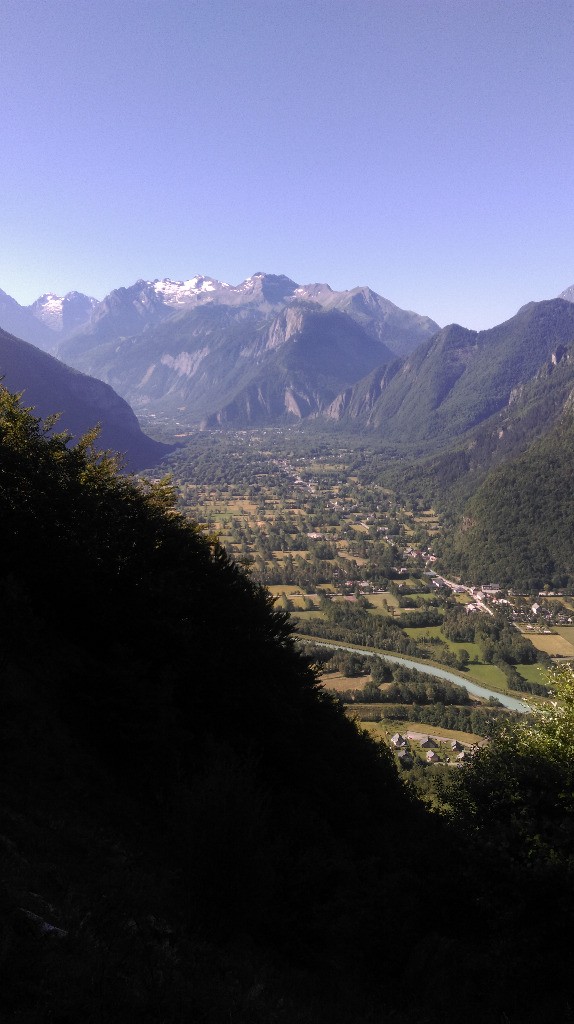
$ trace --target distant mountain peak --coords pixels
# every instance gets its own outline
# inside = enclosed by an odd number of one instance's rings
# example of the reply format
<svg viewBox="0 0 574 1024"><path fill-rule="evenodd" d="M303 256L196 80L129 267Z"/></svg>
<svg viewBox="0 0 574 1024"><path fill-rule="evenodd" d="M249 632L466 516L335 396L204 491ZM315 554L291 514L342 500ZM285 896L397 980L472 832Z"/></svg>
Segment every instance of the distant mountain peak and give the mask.
<svg viewBox="0 0 574 1024"><path fill-rule="evenodd" d="M261 299L271 305L279 305L285 303L295 292L298 287L297 283L292 280L285 275L275 275L258 271L239 285L236 291L252 294L254 298Z"/></svg>
<svg viewBox="0 0 574 1024"><path fill-rule="evenodd" d="M220 282L212 278L200 275L196 275L185 281L178 280L174 281L169 278L159 279L149 282L145 282L146 286L152 288L157 296L161 298L169 306L183 306L202 293L214 292L221 289L229 289L231 286L224 282Z"/></svg>
<svg viewBox="0 0 574 1024"><path fill-rule="evenodd" d="M85 322L97 304L98 300L77 291L69 291L64 297L52 292L45 293L26 309L41 323L57 334L67 334Z"/></svg>
<svg viewBox="0 0 574 1024"><path fill-rule="evenodd" d="M570 302L574 302L574 284L563 291L558 297L565 300Z"/></svg>

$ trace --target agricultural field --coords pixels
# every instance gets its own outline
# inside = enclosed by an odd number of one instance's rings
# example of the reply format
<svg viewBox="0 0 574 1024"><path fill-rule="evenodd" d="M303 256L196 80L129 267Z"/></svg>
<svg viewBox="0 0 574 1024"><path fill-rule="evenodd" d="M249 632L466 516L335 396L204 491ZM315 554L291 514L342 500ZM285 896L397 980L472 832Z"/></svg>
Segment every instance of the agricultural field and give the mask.
<svg viewBox="0 0 574 1024"><path fill-rule="evenodd" d="M518 664L516 667L522 678L531 683L545 683L548 679L548 671L538 664Z"/></svg>
<svg viewBox="0 0 574 1024"><path fill-rule="evenodd" d="M358 718L361 728L365 729L374 738L389 743L391 738L398 731L404 736L407 731L427 733L435 738L447 741L442 748L438 748L439 755L443 756L450 753L447 746L448 741L456 740L465 746L470 747L484 742L484 738L476 734L453 730L442 727L438 729L434 727L424 728L422 723L397 720L390 722L383 721L379 722L373 722L363 721ZM416 751L419 746L416 741L412 741L410 747ZM419 749L420 754L424 756L425 750Z"/></svg>
<svg viewBox="0 0 574 1024"><path fill-rule="evenodd" d="M492 616L473 612L470 619L462 610L473 599L468 591L456 593L435 578L432 544L441 530L441 519L434 509L403 501L363 468L368 464L364 454L344 447L334 455L328 441L313 441L287 429L196 435L188 446L170 457L182 511L223 542L233 557L248 567L253 579L269 588L277 608L291 613L297 634L308 642L331 640L353 647L389 652L452 669L495 692L530 692L542 680L535 659L574 653L574 629L547 636L525 634L520 657L511 657ZM323 685L345 695L374 683L367 671L357 678L338 670L324 674ZM468 639L450 639L445 626L457 610L465 622L478 625L477 639L472 627ZM357 460L362 461L363 472L352 471Z"/></svg>
<svg viewBox="0 0 574 1024"><path fill-rule="evenodd" d="M570 657L574 658L574 644L562 634L562 630L549 633L541 633L529 631L525 634L536 649L545 653L552 657Z"/></svg>

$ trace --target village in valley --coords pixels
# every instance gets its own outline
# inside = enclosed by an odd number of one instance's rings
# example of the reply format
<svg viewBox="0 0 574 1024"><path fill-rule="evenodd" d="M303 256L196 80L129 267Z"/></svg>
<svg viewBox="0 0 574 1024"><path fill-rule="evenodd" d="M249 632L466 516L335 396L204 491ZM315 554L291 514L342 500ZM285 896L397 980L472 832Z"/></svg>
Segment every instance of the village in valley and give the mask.
<svg viewBox="0 0 574 1024"><path fill-rule="evenodd" d="M514 714L500 703L508 696L527 705L549 698L548 673L554 663L574 658L574 599L571 594L549 589L533 594L517 594L503 589L493 580L473 584L450 575L440 561L442 519L435 509L398 495L375 479L364 482L367 454L351 444L336 447L328 440L303 437L292 429L199 433L169 459L183 512L203 525L275 597L275 607L290 613L301 648L317 656L317 644L329 645L330 655L321 652L319 664L323 686L339 695L362 725L391 746L403 768L415 761L429 766L461 764L486 737L497 717ZM426 695L419 695L426 664L452 671L460 684L446 702L435 681L426 676ZM376 678L366 653L392 653L410 663ZM463 689L466 680L485 690L485 697Z"/></svg>

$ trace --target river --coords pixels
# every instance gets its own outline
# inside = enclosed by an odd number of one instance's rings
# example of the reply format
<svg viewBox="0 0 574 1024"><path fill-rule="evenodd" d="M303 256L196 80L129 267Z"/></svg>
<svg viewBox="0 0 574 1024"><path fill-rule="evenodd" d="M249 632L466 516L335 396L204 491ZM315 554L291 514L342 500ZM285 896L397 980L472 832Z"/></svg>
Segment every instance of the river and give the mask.
<svg viewBox="0 0 574 1024"><path fill-rule="evenodd" d="M518 699L497 691L491 690L450 671L395 655L350 647L340 644L323 641L312 637L299 637L317 645L329 648L343 650L367 656L379 656L390 662L404 665L409 668L452 682L465 688L470 694L483 698L496 698L503 706L520 713L526 713L531 711L530 705Z"/></svg>

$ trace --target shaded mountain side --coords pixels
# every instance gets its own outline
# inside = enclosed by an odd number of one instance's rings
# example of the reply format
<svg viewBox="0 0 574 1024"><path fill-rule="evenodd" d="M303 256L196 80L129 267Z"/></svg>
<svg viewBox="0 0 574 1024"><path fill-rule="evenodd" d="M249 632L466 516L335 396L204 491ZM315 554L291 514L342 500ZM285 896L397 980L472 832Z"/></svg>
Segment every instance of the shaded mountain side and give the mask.
<svg viewBox="0 0 574 1024"><path fill-rule="evenodd" d="M104 380L126 396L130 395L134 407L140 409L154 409L161 401L177 410L188 401L194 413L201 417L209 408L209 400L212 387L231 395L235 387L241 383L241 372L250 372L247 364L244 370L241 365L241 350L260 337L259 325L248 313L218 306L207 306L177 314L169 324L162 324L139 335L108 343L76 357L75 364ZM213 365L211 375L206 368L206 358Z"/></svg>
<svg viewBox="0 0 574 1024"><path fill-rule="evenodd" d="M111 342L77 356L75 364L113 385L136 410L154 411L195 422L218 416L230 425L274 422L311 415L329 403L344 384L350 383L392 354L346 315L335 310L323 313L312 303L297 302L270 317L261 318L254 310L244 306L205 305L180 313L172 319L133 338Z"/></svg>
<svg viewBox="0 0 574 1024"><path fill-rule="evenodd" d="M570 409L556 426L519 456L506 461L491 472L466 505L461 523L443 555L471 581L496 578L502 585L529 591L542 589L545 585L561 587L574 582L574 406L571 400Z"/></svg>
<svg viewBox="0 0 574 1024"><path fill-rule="evenodd" d="M271 597L192 525L170 511L170 495L160 486L140 490L82 447L67 449L60 437L46 435L5 390L0 391L0 521L5 555L0 571L3 676L0 733L5 770L0 777L0 808L2 1019L141 1021L228 1021L357 1020L357 997L338 983L334 966L347 944L346 971L356 975L362 958L351 952L367 920L347 913L383 866L394 876L404 870L385 820L409 836L420 818L401 788L389 754L361 734L319 686L307 660L295 651L286 614L273 610ZM383 932L378 954L396 958Z"/></svg>
<svg viewBox="0 0 574 1024"><path fill-rule="evenodd" d="M542 367L561 346L569 346L574 339L574 306L560 299L527 305L511 320L488 331L474 332L455 325L444 328L430 341L422 345L390 374L382 372L358 383L351 392L339 397L327 411L327 416L344 424L357 424L380 435L384 440L428 443L429 447L457 438L506 406L517 389L533 378Z"/></svg>
<svg viewBox="0 0 574 1024"><path fill-rule="evenodd" d="M399 470L391 465L387 470L389 482L400 489L406 490L443 510L461 511L465 502L476 490L494 467L521 453L555 427L571 404L574 387L574 345L558 347L532 380L514 390L507 406L474 430L467 433L459 443L454 443L438 454L414 461L411 465L404 463Z"/></svg>
<svg viewBox="0 0 574 1024"><path fill-rule="evenodd" d="M6 1022L82 1021L229 1024L371 1024L376 1020L427 1021L430 990L433 1018L464 1005L466 1020L492 1024L566 1019L570 999L568 934L572 922L571 889L563 867L530 869L425 811L400 784L389 751L361 733L319 685L309 662L294 649L289 619L223 550L173 511L165 484L146 487L117 476L110 460L97 461L87 446L66 447L61 437L46 434L4 389L0 393L1 652L0 743L5 769L0 775L0 1012ZM529 953L538 940L536 973Z"/></svg>
<svg viewBox="0 0 574 1024"><path fill-rule="evenodd" d="M359 428L368 420L371 411L375 403L402 367L402 361L396 359L385 365L376 367L365 377L354 385L341 392L326 410L326 415L328 419L339 422L344 422L345 426Z"/></svg>
<svg viewBox="0 0 574 1024"><path fill-rule="evenodd" d="M298 287L296 294L315 302L327 310L336 309L345 313L353 319L372 337L385 344L396 356L403 356L411 352L440 329L438 325L428 317L403 310L367 287L358 287L347 291L335 292L327 285L309 285Z"/></svg>
<svg viewBox="0 0 574 1024"><path fill-rule="evenodd" d="M345 315L335 310L320 314L310 307L294 307L278 316L269 335L272 342L258 361L259 365L247 387L236 389L232 400L203 421L203 426L248 426L292 420L302 420L318 414L331 402L343 383L357 378L367 369L380 361L382 347ZM389 360L393 354L383 348Z"/></svg>
<svg viewBox="0 0 574 1024"><path fill-rule="evenodd" d="M102 447L121 452L124 456L127 470L134 470L154 465L172 449L151 439L143 433L131 408L108 385L66 366L53 357L29 344L0 330L0 374L6 387L22 393L25 404L33 408L36 416L45 417L55 411L61 414L57 429L69 431L75 438L83 435L97 424L101 424L101 433L98 442Z"/></svg>

